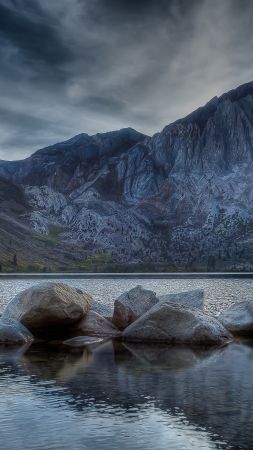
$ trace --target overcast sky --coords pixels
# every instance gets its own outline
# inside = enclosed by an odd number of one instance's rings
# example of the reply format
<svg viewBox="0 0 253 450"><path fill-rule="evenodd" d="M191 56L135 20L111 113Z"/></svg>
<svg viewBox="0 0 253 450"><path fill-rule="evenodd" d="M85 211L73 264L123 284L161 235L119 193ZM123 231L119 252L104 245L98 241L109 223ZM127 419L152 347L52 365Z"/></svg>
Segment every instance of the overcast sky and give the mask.
<svg viewBox="0 0 253 450"><path fill-rule="evenodd" d="M25 157L37 149L71 137L82 132L92 134L129 126L151 135L169 123L185 115L211 98L243 83L253 80L253 1L249 0L0 0L0 159L16 159Z"/></svg>

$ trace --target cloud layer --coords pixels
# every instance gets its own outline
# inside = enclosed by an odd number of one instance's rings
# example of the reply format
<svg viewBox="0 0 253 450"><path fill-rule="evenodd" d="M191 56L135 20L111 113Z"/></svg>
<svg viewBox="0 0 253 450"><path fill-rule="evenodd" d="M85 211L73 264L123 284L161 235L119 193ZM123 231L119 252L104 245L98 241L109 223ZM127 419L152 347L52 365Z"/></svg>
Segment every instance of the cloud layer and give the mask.
<svg viewBox="0 0 253 450"><path fill-rule="evenodd" d="M253 79L253 61L252 57L253 39L252 27L253 3L249 0L59 0L1 0L0 8L0 158L5 159L23 158L39 148L70 137L81 132L95 133L130 126L151 135L171 122L183 116L207 101L212 97Z"/></svg>

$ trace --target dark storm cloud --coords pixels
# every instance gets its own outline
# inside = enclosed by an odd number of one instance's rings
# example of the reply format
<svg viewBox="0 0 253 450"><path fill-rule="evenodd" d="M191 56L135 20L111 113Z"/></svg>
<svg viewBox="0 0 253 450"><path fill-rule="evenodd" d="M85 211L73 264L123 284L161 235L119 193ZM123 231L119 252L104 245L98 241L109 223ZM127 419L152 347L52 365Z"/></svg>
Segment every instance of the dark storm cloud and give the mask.
<svg viewBox="0 0 253 450"><path fill-rule="evenodd" d="M38 148L72 136L81 132L95 133L127 126L131 126L150 135L170 122L184 115L205 102L210 98L242 83L253 79L252 36L253 1L247 0L53 0L0 0L0 158L12 159L25 156Z"/></svg>
<svg viewBox="0 0 253 450"><path fill-rule="evenodd" d="M106 1L102 0L95 0L90 8L91 8L96 16L106 16L112 18L120 19L124 21L133 20L146 20L150 21L161 20L168 20L168 17L174 18L176 14L187 15L199 2L199 0L176 0L178 1L170 0L142 0L138 1L130 0L110 0Z"/></svg>
<svg viewBox="0 0 253 450"><path fill-rule="evenodd" d="M36 14L34 14L34 7L26 9L20 8L9 8L2 4L0 7L0 37L4 46L4 42L11 44L19 50L23 54L27 61L33 64L37 61L50 65L56 65L68 60L71 56L70 52L61 40L54 28L54 24L40 19L41 9L38 4L37 7Z"/></svg>

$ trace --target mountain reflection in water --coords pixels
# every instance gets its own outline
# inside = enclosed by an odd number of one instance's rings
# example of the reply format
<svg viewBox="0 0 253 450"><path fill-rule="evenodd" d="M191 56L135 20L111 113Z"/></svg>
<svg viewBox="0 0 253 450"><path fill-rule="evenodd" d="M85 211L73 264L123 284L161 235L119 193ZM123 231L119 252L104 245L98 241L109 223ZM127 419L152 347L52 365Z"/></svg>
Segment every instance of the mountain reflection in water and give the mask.
<svg viewBox="0 0 253 450"><path fill-rule="evenodd" d="M54 346L34 346L17 350L5 349L0 350L0 426L1 446L4 450L29 449L33 450L70 449L143 449L147 450L174 449L253 449L253 349L247 342L235 343L220 349L193 349L182 347L170 347L162 345L126 344L109 341L94 349L67 350Z"/></svg>

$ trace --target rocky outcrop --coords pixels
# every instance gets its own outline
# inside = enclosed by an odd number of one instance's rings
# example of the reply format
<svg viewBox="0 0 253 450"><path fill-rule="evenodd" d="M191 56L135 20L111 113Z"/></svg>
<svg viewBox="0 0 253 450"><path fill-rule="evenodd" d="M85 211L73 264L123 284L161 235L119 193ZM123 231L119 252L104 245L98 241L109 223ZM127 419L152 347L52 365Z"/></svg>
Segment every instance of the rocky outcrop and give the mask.
<svg viewBox="0 0 253 450"><path fill-rule="evenodd" d="M2 317L0 320L0 345L4 344L5 345L22 345L32 343L33 337L29 330L23 325L15 319L5 318Z"/></svg>
<svg viewBox="0 0 253 450"><path fill-rule="evenodd" d="M253 336L253 300L247 300L245 301L239 302L232 305L226 310L219 315L219 319L226 329L227 329L232 333L236 335L240 335Z"/></svg>
<svg viewBox="0 0 253 450"><path fill-rule="evenodd" d="M119 337L121 334L119 330L113 323L94 311L89 311L83 319L77 325L75 329L79 333L81 333L86 336L93 336L114 337Z"/></svg>
<svg viewBox="0 0 253 450"><path fill-rule="evenodd" d="M171 293L163 295L162 295L158 297L160 302L165 303L170 302L184 306L188 308L196 308L202 310L204 309L204 291L201 289L196 289L194 290L177 293Z"/></svg>
<svg viewBox="0 0 253 450"><path fill-rule="evenodd" d="M156 342L174 344L207 345L220 345L225 344L232 340L232 336L223 326L219 321L211 317L196 309L188 309L182 306L168 303L159 303L124 330L122 336L123 340L139 342Z"/></svg>
<svg viewBox="0 0 253 450"><path fill-rule="evenodd" d="M62 192L71 191L82 185L86 180L84 176L85 171L88 179L94 172L94 166L96 166L100 177L100 185L103 177L107 178L105 173L100 171L107 165L108 159L115 158L119 155L127 151L136 144L142 142L147 136L131 128L124 128L120 130L104 133L100 133L90 136L85 133L80 134L68 140L39 150L24 160L12 162L8 161L2 161L0 165L0 176L11 179L15 182L28 186L49 186L53 191ZM105 188L107 193L111 187L104 184L101 187Z"/></svg>
<svg viewBox="0 0 253 450"><path fill-rule="evenodd" d="M80 321L87 313L93 301L91 296L85 293L80 290L61 283L41 283L30 288L22 292L12 299L6 307L3 313L3 318L12 318L18 320L34 333L45 330L68 327Z"/></svg>
<svg viewBox="0 0 253 450"><path fill-rule="evenodd" d="M139 318L151 308L159 301L154 292L149 290L144 289L140 286L136 286L136 287L127 292L123 293L120 297L116 299L114 305L114 309L112 321L119 329L123 330L129 325Z"/></svg>

